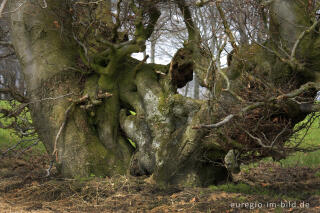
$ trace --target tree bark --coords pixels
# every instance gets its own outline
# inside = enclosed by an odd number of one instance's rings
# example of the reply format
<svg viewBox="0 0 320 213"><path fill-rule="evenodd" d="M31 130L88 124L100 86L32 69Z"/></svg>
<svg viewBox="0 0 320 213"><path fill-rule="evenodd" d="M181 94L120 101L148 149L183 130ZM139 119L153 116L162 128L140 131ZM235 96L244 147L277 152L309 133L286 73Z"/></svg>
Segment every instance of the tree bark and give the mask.
<svg viewBox="0 0 320 213"><path fill-rule="evenodd" d="M78 54L75 50L79 49L72 38L70 23L71 16L68 13L68 9L63 1L47 1L48 7L44 9L38 4L29 1L21 6L18 1L12 1L11 9L20 8L11 17L11 23L13 42L21 63L28 90L31 96L31 100L30 107L34 124L42 141L50 155L56 150L54 156L63 175L74 177L88 176L92 174L99 176L118 174L125 174L132 150L123 140L113 141L113 145L105 146L109 142L104 142L109 135L104 136L103 134L97 135L91 124L86 112L75 106L68 118L64 116L66 110L72 103L67 98L76 99L80 97L83 84L81 81L82 76L72 70L77 62ZM62 124L67 119L66 125L57 141L55 141L59 130Z"/></svg>

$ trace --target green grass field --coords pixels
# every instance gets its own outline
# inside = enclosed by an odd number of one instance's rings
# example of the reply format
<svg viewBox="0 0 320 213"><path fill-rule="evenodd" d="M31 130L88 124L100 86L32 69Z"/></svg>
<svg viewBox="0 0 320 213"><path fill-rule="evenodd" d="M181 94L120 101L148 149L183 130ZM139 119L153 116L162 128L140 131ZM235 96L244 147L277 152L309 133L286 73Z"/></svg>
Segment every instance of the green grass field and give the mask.
<svg viewBox="0 0 320 213"><path fill-rule="evenodd" d="M315 167L320 166L320 150L308 153L297 152L285 159L280 162L282 166L286 167L293 166L302 166ZM315 121L311 127L303 141L306 145L320 145L320 121Z"/></svg>

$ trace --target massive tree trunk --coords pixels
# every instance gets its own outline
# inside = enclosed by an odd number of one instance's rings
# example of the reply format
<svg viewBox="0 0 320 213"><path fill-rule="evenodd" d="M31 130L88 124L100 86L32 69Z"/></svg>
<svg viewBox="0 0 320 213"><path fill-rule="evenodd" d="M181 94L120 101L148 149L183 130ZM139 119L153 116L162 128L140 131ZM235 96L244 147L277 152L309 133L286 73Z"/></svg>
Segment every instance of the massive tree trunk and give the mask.
<svg viewBox="0 0 320 213"><path fill-rule="evenodd" d="M248 82L238 77L258 71L258 76L268 71L266 78L271 82L283 82L293 69L303 67L295 65L306 53L307 46L313 42L319 43L319 37L312 32L304 37L293 60L285 61L257 45L237 51L227 74L215 72L215 101L231 109L222 109L220 105L209 106L206 101L196 100L178 95L176 90L186 85L195 71L201 84L210 88L213 84L208 82L208 74L198 68L194 61L206 64L208 60L203 58L198 45L199 35L192 23L186 6L179 0L177 4L183 12L189 34L189 43L177 52L168 66L149 64L130 58L131 53L144 51L145 42L150 36L160 13L150 2L142 3L142 7L138 8L133 5L132 9L137 17L135 23L136 31L134 40L127 41L120 36L117 25L110 24L110 8L106 2L101 13L97 8L96 16L111 29L107 35L96 34L98 30L87 35L90 46L83 47L81 41L76 41L72 31L70 9L63 1L47 0L48 7L44 8L28 0L22 7L17 1L12 1L11 8L18 8L11 18L13 41L22 65L28 89L31 95L30 107L34 124L49 153L53 155L60 170L64 176L111 176L117 174L126 174L127 170L133 175L152 175L152 180L160 184L175 184L206 185L218 183L228 178L228 173L223 164L224 157L229 149L236 148L245 152L249 148L238 138L228 136L226 128L211 134L203 124L219 121L227 113L233 113L233 105L245 105L239 101L247 98L233 95L240 92ZM306 27L283 26L273 30L285 37L288 30L296 35L288 41L288 48L293 48L292 43L298 39L299 34L310 27L301 13L303 11L291 6L301 1L274 1L274 7L278 10L272 19L277 25L281 25L278 15L289 14L294 17L293 22ZM228 92L221 88L227 85L221 76L228 76L232 82ZM312 67L318 54L315 48L308 58ZM147 13L149 22L146 27L139 15ZM305 67L299 73L310 72L314 73L318 72ZM290 128L305 116L303 112L301 118L291 121ZM293 87L297 88L307 81L303 79ZM253 50L256 55L251 57L245 52ZM319 81L313 74L308 80ZM130 143L129 139L136 144L136 150ZM299 110L293 116L302 114Z"/></svg>
<svg viewBox="0 0 320 213"><path fill-rule="evenodd" d="M72 37L71 30L71 17L64 1L48 1L48 8L43 8L37 3L29 1L22 5L18 2L10 4L12 9L19 8L11 17L13 41L22 66L28 89L31 96L31 102L30 107L34 124L42 141L45 145L49 154L53 153L61 171L64 176L86 176L93 174L100 176L125 173L133 150L120 135L118 137L115 127L107 126L97 134L97 130L92 124L87 112L77 107L72 107L69 98L78 98L86 84L91 84L89 80L84 84L84 76L79 72L73 70L78 60L78 48ZM118 119L107 114L100 116L97 126L102 125L105 120ZM103 104L107 106L115 98L112 98ZM98 110L103 111L103 106ZM113 107L119 107L116 103ZM65 113L69 107L69 112Z"/></svg>

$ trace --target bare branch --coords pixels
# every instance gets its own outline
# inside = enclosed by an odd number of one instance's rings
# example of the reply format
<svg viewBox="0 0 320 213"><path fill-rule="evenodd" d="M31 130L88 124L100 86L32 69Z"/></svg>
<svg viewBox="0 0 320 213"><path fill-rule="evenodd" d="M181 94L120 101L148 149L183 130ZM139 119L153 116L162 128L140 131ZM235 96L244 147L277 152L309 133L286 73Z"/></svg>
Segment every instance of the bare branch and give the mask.
<svg viewBox="0 0 320 213"><path fill-rule="evenodd" d="M30 100L28 98L23 95L18 91L14 88L0 88L0 93L3 93L10 94L13 98L21 103L26 103Z"/></svg>
<svg viewBox="0 0 320 213"><path fill-rule="evenodd" d="M7 57L15 55L15 53L14 52L10 52L3 55L0 55L0 58L7 58Z"/></svg>
<svg viewBox="0 0 320 213"><path fill-rule="evenodd" d="M261 5L263 7L265 7L270 5L275 1L273 0L266 0L262 2Z"/></svg>
<svg viewBox="0 0 320 213"><path fill-rule="evenodd" d="M200 7L201 7L211 2L213 2L213 0L198 0L196 3L197 6Z"/></svg>
<svg viewBox="0 0 320 213"><path fill-rule="evenodd" d="M7 2L7 0L3 0L0 6L0 19L2 17L3 11Z"/></svg>
<svg viewBox="0 0 320 213"><path fill-rule="evenodd" d="M269 98L266 102L257 102L250 105L246 107L241 109L239 113L235 114L231 114L224 118L222 121L215 124L206 125L202 125L193 127L193 129L208 128L218 128L232 120L234 117L241 116L248 111L255 109L261 106L266 105L272 102L277 101L281 101L285 99L292 98L293 98L312 88L319 90L320 88L320 83L308 82L300 87L300 88L293 91L289 93L278 96Z"/></svg>
<svg viewBox="0 0 320 213"><path fill-rule="evenodd" d="M258 142L259 145L264 148L272 148L272 146L270 146L263 144L260 138L256 137L251 134L246 130L244 130L251 138Z"/></svg>
<svg viewBox="0 0 320 213"><path fill-rule="evenodd" d="M54 160L50 160L50 164L48 169L46 169L46 175L42 178L46 178L50 176L51 174L51 170L53 166Z"/></svg>
<svg viewBox="0 0 320 213"><path fill-rule="evenodd" d="M193 129L208 128L217 128L222 126L227 123L235 117L235 116L236 115L232 114L230 115L229 115L226 117L221 121L215 124L208 125L204 125L198 126L193 127Z"/></svg>
<svg viewBox="0 0 320 213"><path fill-rule="evenodd" d="M7 46L13 47L12 46L12 42L6 41L0 41L0 45ZM1 17L1 16L0 15L0 17Z"/></svg>
<svg viewBox="0 0 320 213"><path fill-rule="evenodd" d="M18 156L22 155L22 154L34 146L36 146L40 141L39 140L35 140L35 142L28 146L24 149L20 151L17 155Z"/></svg>
<svg viewBox="0 0 320 213"><path fill-rule="evenodd" d="M196 44L200 44L200 40L201 38L199 30L196 26L193 21L191 12L189 8L186 4L185 0L177 0L175 1L179 8L183 16L183 19L185 24L187 28L188 34L188 39L191 44L192 42L192 45Z"/></svg>
<svg viewBox="0 0 320 213"><path fill-rule="evenodd" d="M309 33L315 29L319 24L320 23L320 19L316 21L315 21L311 27L310 27L306 30L301 33L295 43L292 49L292 51L290 57L290 61L293 63L295 63L296 59L295 58L297 48L301 42L304 37Z"/></svg>
<svg viewBox="0 0 320 213"><path fill-rule="evenodd" d="M98 0L96 1L92 2L94 1L86 2L75 2L75 4L84 5L97 4L98 4L104 0Z"/></svg>
<svg viewBox="0 0 320 213"><path fill-rule="evenodd" d="M23 139L21 140L17 143L6 150L7 151L2 152L2 154L0 155L4 156L15 149L20 145L26 142L28 142L37 140L37 138L33 138L29 139Z"/></svg>
<svg viewBox="0 0 320 213"><path fill-rule="evenodd" d="M52 101L56 100L70 96L74 94L72 91L71 93L70 93L63 95L55 97L49 97L37 100L35 100L31 102L27 103L30 104L39 102L52 100Z"/></svg>
<svg viewBox="0 0 320 213"><path fill-rule="evenodd" d="M75 103L73 103L66 109L65 114L65 116L63 121L59 129L55 139L54 145L54 149L52 155L55 155L56 157L56 161L58 161L58 156L57 143L60 136L67 122L68 117L70 112L73 107L74 105L75 107Z"/></svg>
<svg viewBox="0 0 320 213"><path fill-rule="evenodd" d="M225 30L225 32L229 38L230 42L231 45L236 52L238 52L238 47L236 43L236 40L232 33L229 25L225 16L225 14L221 6L220 1L216 1L216 6L219 12L221 19L222 19Z"/></svg>
<svg viewBox="0 0 320 213"><path fill-rule="evenodd" d="M47 0L43 0L43 5L39 5L44 9L48 7L48 6L47 2L45 1Z"/></svg>

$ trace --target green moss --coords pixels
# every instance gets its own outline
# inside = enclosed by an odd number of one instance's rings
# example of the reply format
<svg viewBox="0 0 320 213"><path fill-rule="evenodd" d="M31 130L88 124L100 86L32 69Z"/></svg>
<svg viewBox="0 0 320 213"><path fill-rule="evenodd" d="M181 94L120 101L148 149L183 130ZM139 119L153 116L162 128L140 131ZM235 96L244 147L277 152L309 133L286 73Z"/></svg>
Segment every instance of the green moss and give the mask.
<svg viewBox="0 0 320 213"><path fill-rule="evenodd" d="M87 146L89 157L88 161L89 163L89 174L93 174L100 177L101 176L111 176L113 173L113 168L109 166L112 165L115 157L113 152L107 151L103 145L98 141L96 139L92 139Z"/></svg>
<svg viewBox="0 0 320 213"><path fill-rule="evenodd" d="M88 78L86 80L85 86L83 94L88 94L90 98L91 97L95 97L97 92L98 83L99 77L97 74L92 74L94 75L88 76Z"/></svg>
<svg viewBox="0 0 320 213"><path fill-rule="evenodd" d="M171 113L172 113L172 108L173 110L174 106L185 107L186 103L186 98L179 94L168 95L167 93L161 93L159 97L159 100L158 109L163 115L167 115ZM190 107L189 105L188 107Z"/></svg>
<svg viewBox="0 0 320 213"><path fill-rule="evenodd" d="M184 103L185 98L184 100L184 98L185 97L180 94L175 94L173 95L172 96L172 101L175 103Z"/></svg>
<svg viewBox="0 0 320 213"><path fill-rule="evenodd" d="M94 175L98 177L112 176L118 174L125 175L133 152L133 148L123 139L119 138L118 142L118 146L114 149L106 149L102 144L97 138L91 138L89 143L86 145L89 156L88 155L89 170L88 175Z"/></svg>
<svg viewBox="0 0 320 213"><path fill-rule="evenodd" d="M109 92L112 92L115 88L117 81L116 83L116 79L113 79L115 78L108 75L100 75L99 82L98 80L99 89L105 90Z"/></svg>
<svg viewBox="0 0 320 213"><path fill-rule="evenodd" d="M170 105L171 103L170 104L170 99L168 95L164 93L161 93L159 97L158 109L163 115L167 115L169 114L171 109Z"/></svg>

